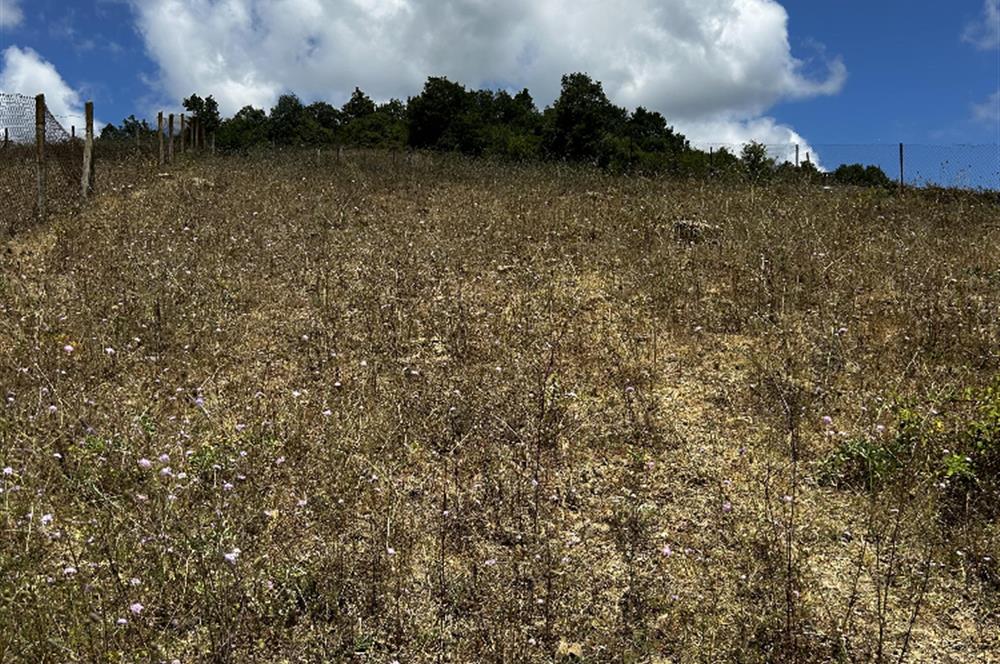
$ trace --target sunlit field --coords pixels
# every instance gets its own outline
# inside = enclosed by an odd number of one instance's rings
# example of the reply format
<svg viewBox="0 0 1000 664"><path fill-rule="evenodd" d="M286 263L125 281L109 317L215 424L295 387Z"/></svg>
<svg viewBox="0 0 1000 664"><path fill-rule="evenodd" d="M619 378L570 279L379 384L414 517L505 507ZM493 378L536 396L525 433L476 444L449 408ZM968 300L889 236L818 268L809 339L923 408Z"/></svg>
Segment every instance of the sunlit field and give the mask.
<svg viewBox="0 0 1000 664"><path fill-rule="evenodd" d="M0 662L967 662L1000 662L1000 202L985 194L685 182L619 177L550 165L514 165L421 155L305 153L183 161L162 176L128 178L110 167L98 172L99 195L77 214L60 214L2 240L0 288Z"/></svg>

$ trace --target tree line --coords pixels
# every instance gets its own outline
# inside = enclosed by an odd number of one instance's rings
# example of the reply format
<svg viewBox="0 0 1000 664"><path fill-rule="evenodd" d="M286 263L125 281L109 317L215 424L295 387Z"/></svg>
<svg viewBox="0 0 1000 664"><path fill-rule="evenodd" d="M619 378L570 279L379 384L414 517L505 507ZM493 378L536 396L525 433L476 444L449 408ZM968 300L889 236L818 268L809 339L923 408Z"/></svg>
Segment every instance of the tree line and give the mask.
<svg viewBox="0 0 1000 664"><path fill-rule="evenodd" d="M404 102L396 98L378 104L358 87L341 108L322 101L306 105L294 94L281 95L270 112L247 105L230 118L222 118L212 95L204 98L194 94L183 100L183 106L215 140L218 150L236 152L276 146L303 147L337 146L390 149L426 149L514 160L545 160L592 164L610 172L701 177L738 177L757 181L784 180L890 187L893 183L878 166L843 165L833 173L822 173L808 160L797 165L773 159L762 144L750 142L737 154L724 149L706 151L692 147L686 137L670 126L662 114L639 106L631 112L610 102L600 82L583 73L563 75L559 98L541 111L526 88L514 94L504 90L473 90L443 77L429 77L420 93ZM101 140L130 139L137 134L156 134L146 121L130 116L118 126L108 125L102 130Z"/></svg>

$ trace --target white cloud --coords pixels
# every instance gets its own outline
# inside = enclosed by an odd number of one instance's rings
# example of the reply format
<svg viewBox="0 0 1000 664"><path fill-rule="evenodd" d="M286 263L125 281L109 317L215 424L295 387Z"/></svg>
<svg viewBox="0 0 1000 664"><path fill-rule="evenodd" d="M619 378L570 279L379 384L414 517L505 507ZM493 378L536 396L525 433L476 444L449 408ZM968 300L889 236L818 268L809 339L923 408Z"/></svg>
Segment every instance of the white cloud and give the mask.
<svg viewBox="0 0 1000 664"><path fill-rule="evenodd" d="M818 155L805 139L790 127L779 123L772 117L759 117L743 120L722 117L694 121L684 125L683 132L694 146L703 149L724 147L732 153L739 154L744 144L752 140L768 145L770 156L782 161L795 162L795 145L799 145L799 154L800 162L804 162L808 153L810 161L822 169Z"/></svg>
<svg viewBox="0 0 1000 664"><path fill-rule="evenodd" d="M984 0L983 13L979 20L966 26L962 39L982 50L988 50L1000 48L1000 0Z"/></svg>
<svg viewBox="0 0 1000 664"><path fill-rule="evenodd" d="M2 52L2 67L0 67L0 91L33 97L38 94L45 94L47 108L67 130L70 124L82 125L83 107L79 94L65 82L54 66L32 49L12 46Z"/></svg>
<svg viewBox="0 0 1000 664"><path fill-rule="evenodd" d="M1000 124L1000 90L996 90L987 100L980 104L974 104L972 108L974 119L980 122L991 124Z"/></svg>
<svg viewBox="0 0 1000 664"><path fill-rule="evenodd" d="M613 101L631 107L642 105L660 111L680 130L714 127L728 138L744 140L759 132L764 140L795 133L760 116L778 101L838 93L846 78L846 68L838 58L826 63L819 79L804 74L807 64L793 57L788 41L787 12L774 0L632 0L626 4L595 0L342 0L130 0L147 50L160 69L158 84L166 101L175 101L194 92L214 95L224 113L233 113L245 104L269 108L280 94L291 90L304 98L342 103L357 84L378 100L417 94L428 75L443 75L471 86L529 88L541 106L557 97L561 74L582 70L601 80Z"/></svg>
<svg viewBox="0 0 1000 664"><path fill-rule="evenodd" d="M23 20L23 12L19 6L20 0L0 0L0 29L18 26Z"/></svg>

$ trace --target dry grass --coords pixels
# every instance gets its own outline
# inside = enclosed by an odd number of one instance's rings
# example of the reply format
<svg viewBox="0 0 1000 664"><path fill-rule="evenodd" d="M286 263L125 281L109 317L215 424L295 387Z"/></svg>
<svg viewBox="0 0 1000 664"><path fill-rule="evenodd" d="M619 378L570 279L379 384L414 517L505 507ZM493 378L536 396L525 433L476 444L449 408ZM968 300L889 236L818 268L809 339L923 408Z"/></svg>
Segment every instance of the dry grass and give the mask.
<svg viewBox="0 0 1000 664"><path fill-rule="evenodd" d="M128 187L97 175L106 192L81 213L17 235L3 248L0 297L0 465L11 470L0 478L0 661L620 661L624 662L851 661L989 662L1000 647L997 515L970 502L961 513L946 508L953 493L937 473L942 450L915 444L895 478L867 488L830 475L830 455L848 440L899 439L903 404L933 430L946 393L989 385L1000 369L1000 227L997 205L983 197L714 186L604 177L589 171L360 154L337 164L329 155L192 162ZM673 225L681 218L712 225L703 242L680 241Z"/></svg>

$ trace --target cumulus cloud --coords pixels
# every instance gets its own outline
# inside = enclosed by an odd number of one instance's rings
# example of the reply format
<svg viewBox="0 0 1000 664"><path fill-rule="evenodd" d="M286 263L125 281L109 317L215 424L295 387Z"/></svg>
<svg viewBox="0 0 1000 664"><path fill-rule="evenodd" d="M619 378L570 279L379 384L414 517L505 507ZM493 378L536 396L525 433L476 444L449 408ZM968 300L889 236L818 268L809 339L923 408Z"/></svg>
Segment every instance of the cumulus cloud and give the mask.
<svg viewBox="0 0 1000 664"><path fill-rule="evenodd" d="M967 26L963 34L963 40L983 50L988 50L1000 48L1000 0L984 0L983 12L981 18Z"/></svg>
<svg viewBox="0 0 1000 664"><path fill-rule="evenodd" d="M761 116L778 101L838 93L846 80L846 68L839 59L821 62L819 75L806 73L810 66L790 53L786 11L776 0L632 0L618 4L600 0L343 0L130 0L148 53L159 64L159 86L166 102L195 92L214 95L224 113L232 113L247 104L268 108L282 92L292 91L305 98L342 103L357 84L378 100L417 94L428 75L442 75L472 86L529 88L541 106L558 96L561 74L583 70L602 82L610 97L619 104L660 110L681 130L713 129L730 139L787 137L795 133Z"/></svg>
<svg viewBox="0 0 1000 664"><path fill-rule="evenodd" d="M2 67L0 67L0 90L10 93L17 93L32 97L40 93L45 95L49 111L64 125L75 124L80 125L83 117L83 106L79 94L65 82L54 66L32 49L12 46L2 52Z"/></svg>
<svg viewBox="0 0 1000 664"><path fill-rule="evenodd" d="M18 26L23 20L23 12L19 6L20 0L0 0L0 29Z"/></svg>
<svg viewBox="0 0 1000 664"><path fill-rule="evenodd" d="M1000 124L1000 90L996 90L987 100L980 104L974 104L972 109L973 111L973 116L977 121L989 124Z"/></svg>
<svg viewBox="0 0 1000 664"><path fill-rule="evenodd" d="M757 117L752 119L741 120L712 118L690 122L685 125L683 131L695 147L706 150L710 148L725 148L734 153L739 153L745 143L752 140L765 144L768 148L769 155L779 161L795 162L795 145L799 146L800 160L805 161L807 153L815 165L822 170L823 167L815 150L806 139L789 126L781 124L771 117Z"/></svg>

